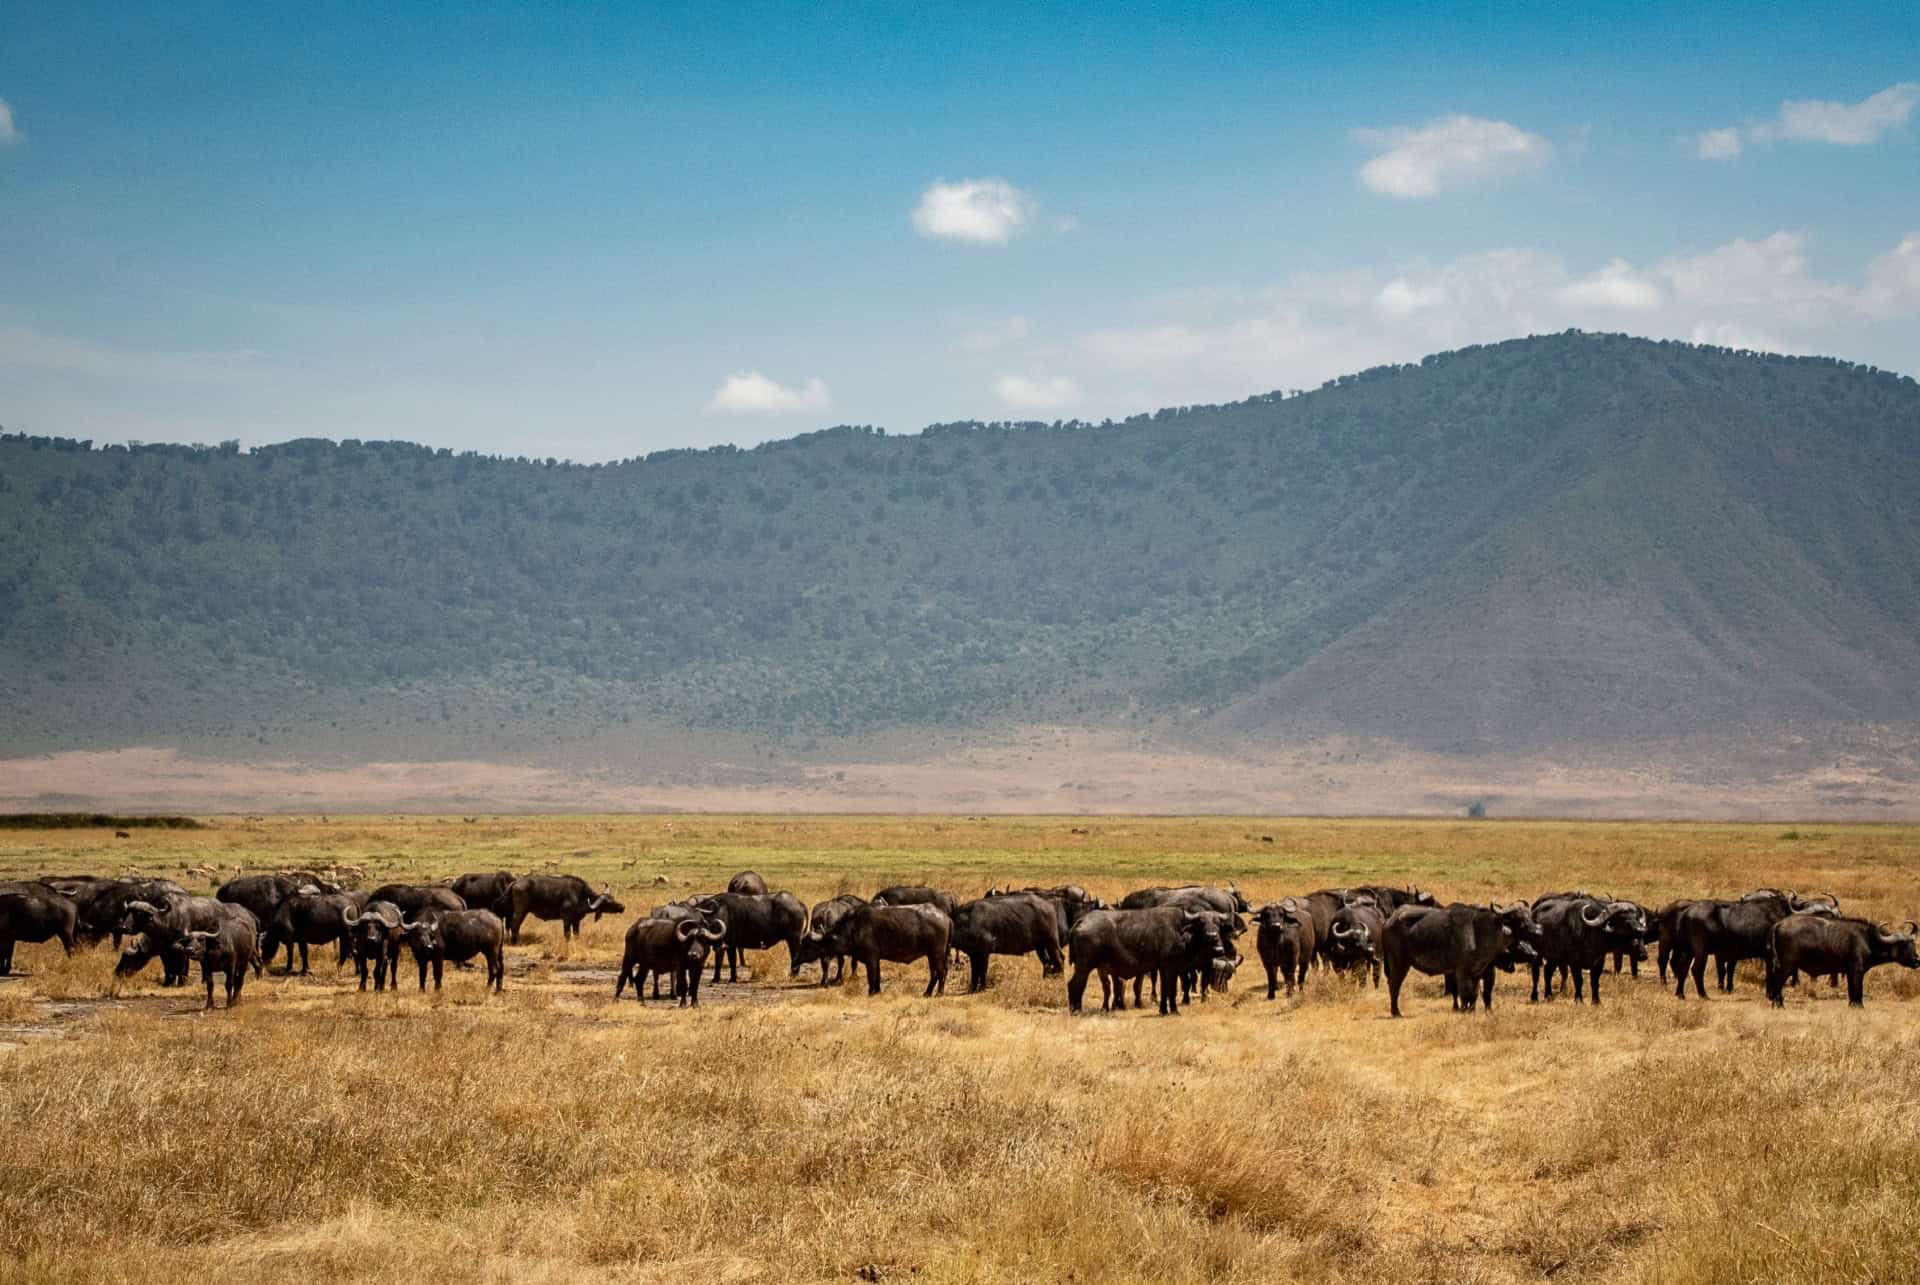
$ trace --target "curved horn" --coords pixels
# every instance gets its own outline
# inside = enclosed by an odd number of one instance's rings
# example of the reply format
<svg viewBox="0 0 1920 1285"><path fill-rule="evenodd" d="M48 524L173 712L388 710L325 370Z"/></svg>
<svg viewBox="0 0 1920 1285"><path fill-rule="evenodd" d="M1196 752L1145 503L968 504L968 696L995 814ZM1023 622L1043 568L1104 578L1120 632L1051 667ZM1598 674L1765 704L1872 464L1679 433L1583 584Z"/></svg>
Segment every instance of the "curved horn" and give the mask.
<svg viewBox="0 0 1920 1285"><path fill-rule="evenodd" d="M349 905L343 909L343 923L350 927L357 923L362 916L360 912Z"/></svg>
<svg viewBox="0 0 1920 1285"><path fill-rule="evenodd" d="M1353 930L1342 932L1342 925L1333 923L1330 927L1331 936L1343 938L1353 935Z"/></svg>
<svg viewBox="0 0 1920 1285"><path fill-rule="evenodd" d="M1920 922L1910 920L1906 922L1905 927L1910 935L1920 937Z"/></svg>
<svg viewBox="0 0 1920 1285"><path fill-rule="evenodd" d="M688 917L678 922L675 927L675 936L678 941L685 942L700 928L698 921Z"/></svg>
<svg viewBox="0 0 1920 1285"><path fill-rule="evenodd" d="M723 941L726 936L726 931L724 925L717 929L712 929L701 927L697 929L697 935L710 942L717 943Z"/></svg>
<svg viewBox="0 0 1920 1285"><path fill-rule="evenodd" d="M1590 903L1581 909L1581 920L1587 927L1595 927L1604 922L1608 916L1608 909L1604 906L1597 906ZM1600 911L1597 916L1590 913L1596 910Z"/></svg>
<svg viewBox="0 0 1920 1285"><path fill-rule="evenodd" d="M1837 911L1840 903L1838 897L1828 892L1819 894L1813 899L1818 900L1823 900L1830 904Z"/></svg>
<svg viewBox="0 0 1920 1285"><path fill-rule="evenodd" d="M408 922L403 912L400 918L399 929L403 932L410 932L420 926L425 921L418 921Z"/></svg>
<svg viewBox="0 0 1920 1285"><path fill-rule="evenodd" d="M1205 912L1188 909L1183 912L1184 922L1190 922L1201 919Z"/></svg>

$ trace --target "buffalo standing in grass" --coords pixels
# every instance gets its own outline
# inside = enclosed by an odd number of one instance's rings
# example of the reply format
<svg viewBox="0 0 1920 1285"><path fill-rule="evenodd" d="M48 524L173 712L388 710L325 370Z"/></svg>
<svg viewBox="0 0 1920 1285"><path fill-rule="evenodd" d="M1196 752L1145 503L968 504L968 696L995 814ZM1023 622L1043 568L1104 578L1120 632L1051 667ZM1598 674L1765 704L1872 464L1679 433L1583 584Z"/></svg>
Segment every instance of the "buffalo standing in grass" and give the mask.
<svg viewBox="0 0 1920 1285"><path fill-rule="evenodd" d="M186 888L171 880L130 878L101 880L72 888L67 893L76 903L76 935L90 945L110 936L115 947L119 948L124 934L122 928L128 906L137 901L158 904L173 896L186 897Z"/></svg>
<svg viewBox="0 0 1920 1285"><path fill-rule="evenodd" d="M404 914L394 902L375 897L360 911L349 911L344 917L351 934L351 944L361 992L367 989L370 965L376 992L384 990L390 975L398 991L397 970L403 931Z"/></svg>
<svg viewBox="0 0 1920 1285"><path fill-rule="evenodd" d="M788 947L791 976L793 963L801 957L801 939L807 930L807 914L805 906L789 892L764 895L724 893L697 898L688 903L708 914L718 916L725 921L726 940L713 956L714 965L712 981L718 984L723 963L729 968L729 981L738 982L738 964L743 953L752 950L767 950L782 942Z"/></svg>
<svg viewBox="0 0 1920 1285"><path fill-rule="evenodd" d="M281 902L272 925L264 935L261 950L262 958L270 962L279 944L284 944L288 954L286 972L291 975L296 948L300 959L299 973L304 976L310 972L309 946L333 943L338 947L336 965L344 964L352 954L350 926L347 919L348 912L361 912L369 900L368 894L360 892L324 893L308 891L295 893Z"/></svg>
<svg viewBox="0 0 1920 1285"><path fill-rule="evenodd" d="M180 941L190 932L218 932L229 919L244 919L250 930L249 964L258 972L263 966L257 952L259 927L251 912L241 905L221 902L213 898L169 895L158 904L136 900L127 904L118 935L143 937L145 951L123 953L115 975L129 976L143 968L148 959L159 957L163 968L162 986L185 985L189 965Z"/></svg>
<svg viewBox="0 0 1920 1285"><path fill-rule="evenodd" d="M1357 969L1370 970L1373 986L1377 989L1381 981L1382 966L1380 952L1387 915L1370 897L1361 897L1350 902L1335 913L1329 923L1328 938L1321 950L1323 958L1336 972L1343 973Z"/></svg>
<svg viewBox="0 0 1920 1285"><path fill-rule="evenodd" d="M0 977L11 973L15 942L39 943L58 938L67 956L71 956L76 942L77 909L74 902L48 885L29 882L0 885Z"/></svg>
<svg viewBox="0 0 1920 1285"><path fill-rule="evenodd" d="M1719 990L1731 993L1737 964L1744 960L1769 958L1772 927L1791 913L1837 916L1839 900L1828 895L1804 900L1793 892L1762 888L1735 901L1707 899L1693 901L1677 916L1677 939L1672 957L1677 980L1676 997L1684 998L1689 970L1699 998L1707 998L1704 977L1708 955L1715 957Z"/></svg>
<svg viewBox="0 0 1920 1285"><path fill-rule="evenodd" d="M829 986L828 971L829 958L835 963L832 984L838 984L844 979L848 956L829 952L824 945L826 931L857 906L869 904L856 894L846 893L815 904L809 915L809 931L802 936L790 960L790 977L797 976L802 966L817 960L821 967L821 986ZM857 975L859 965L856 959L853 966Z"/></svg>
<svg viewBox="0 0 1920 1285"><path fill-rule="evenodd" d="M581 922L590 914L596 921L604 914L624 913L626 907L605 887L596 894L585 880L576 876L529 874L514 881L508 895L510 906L508 925L514 943L518 944L521 927L528 916L562 922L564 938L579 936Z"/></svg>
<svg viewBox="0 0 1920 1285"><path fill-rule="evenodd" d="M1391 1015L1400 1017L1399 995L1409 970L1447 978L1457 1011L1472 1012L1478 1000L1491 1010L1495 970L1502 955L1530 943L1537 935L1527 902L1505 907L1456 904L1445 907L1404 906L1387 919L1383 932L1382 953L1389 991Z"/></svg>
<svg viewBox="0 0 1920 1285"><path fill-rule="evenodd" d="M752 871L744 871L736 874L728 881L726 892L745 895L766 895L769 891L768 885L762 876Z"/></svg>
<svg viewBox="0 0 1920 1285"><path fill-rule="evenodd" d="M292 966L293 944L281 942L273 931L283 902L303 891L322 892L339 892L338 886L320 881L318 876L306 871L281 873L239 876L221 885L214 894L218 901L245 907L254 917L262 932L256 947L262 962L270 962L282 944L287 946L289 972Z"/></svg>
<svg viewBox="0 0 1920 1285"><path fill-rule="evenodd" d="M1074 969L1067 985L1070 1011L1081 1012L1088 977L1098 971L1103 987L1103 1007L1125 1009L1123 982L1149 976L1156 978L1160 1013L1178 1015L1180 978L1189 968L1211 968L1212 961L1227 954L1216 915L1175 905L1133 910L1100 910L1084 916L1071 932L1068 951Z"/></svg>
<svg viewBox="0 0 1920 1285"><path fill-rule="evenodd" d="M1591 987L1591 1003L1600 1004L1600 982L1608 956L1619 950L1645 956L1641 941L1648 927L1645 911L1634 903L1579 894L1562 894L1536 900L1531 909L1540 934L1537 946L1539 960L1531 965L1533 987L1530 1002L1539 1000L1542 969L1546 971L1546 998L1551 999L1555 969L1570 971L1575 1002L1583 999L1583 976Z"/></svg>
<svg viewBox="0 0 1920 1285"><path fill-rule="evenodd" d="M487 985L497 993L503 989L505 929L499 917L489 910L469 909L456 911L443 911L414 922L402 921L399 932L410 949L418 968L420 990L424 992L430 964L436 992L442 988L444 962L459 964L478 956L484 960L487 968Z"/></svg>
<svg viewBox="0 0 1920 1285"><path fill-rule="evenodd" d="M185 959L199 961L206 990L205 1008L210 1011L215 1007L213 981L214 973L224 973L226 1006L229 1010L238 1003L249 966L259 971L261 964L257 952L258 933L252 913L236 906L239 912L225 917L216 929L190 931L180 939L179 946Z"/></svg>
<svg viewBox="0 0 1920 1285"><path fill-rule="evenodd" d="M1275 999L1279 979L1284 979L1287 994L1291 998L1296 985L1305 985L1307 972L1317 949L1313 915L1303 900L1291 897L1261 907L1254 917L1256 949L1266 973L1268 1000Z"/></svg>
<svg viewBox="0 0 1920 1285"><path fill-rule="evenodd" d="M953 927L952 920L935 906L923 904L897 905L871 903L854 908L819 935L819 947L826 952L848 955L866 969L870 996L881 992L880 962L908 963L925 957L930 972L923 997L944 993Z"/></svg>
<svg viewBox="0 0 1920 1285"><path fill-rule="evenodd" d="M720 920L697 915L684 918L648 918L636 920L627 930L622 963L616 979L615 999L619 998L630 979L638 1001L645 1001L645 979L650 972L654 978L654 998L659 998L658 979L663 973L669 977L671 993L682 1007L698 1005L698 992L707 952L726 938L726 927Z"/></svg>
<svg viewBox="0 0 1920 1285"><path fill-rule="evenodd" d="M417 884L391 883L381 886L368 894L367 903L385 902L394 906L407 918L418 918L425 915L469 908L467 902L449 887L441 884Z"/></svg>
<svg viewBox="0 0 1920 1285"><path fill-rule="evenodd" d="M952 918L952 947L970 960L970 993L986 988L989 956L1037 954L1047 974L1056 974L1063 970L1059 926L1064 910L1051 898L1029 893L1015 893L982 898L959 906Z"/></svg>
<svg viewBox="0 0 1920 1285"><path fill-rule="evenodd" d="M1779 920L1770 930L1767 996L1774 1007L1784 1007L1784 986L1796 970L1812 974L1845 974L1850 1006L1863 1006L1865 974L1872 968L1890 962L1911 969L1920 967L1920 950L1915 946L1920 924L1909 920L1902 931L1855 918L1797 913Z"/></svg>
<svg viewBox="0 0 1920 1285"><path fill-rule="evenodd" d="M502 870L493 872L476 872L463 874L452 880L449 886L454 893L460 897L468 908L489 910L504 921L511 909L509 892L517 877L511 872Z"/></svg>

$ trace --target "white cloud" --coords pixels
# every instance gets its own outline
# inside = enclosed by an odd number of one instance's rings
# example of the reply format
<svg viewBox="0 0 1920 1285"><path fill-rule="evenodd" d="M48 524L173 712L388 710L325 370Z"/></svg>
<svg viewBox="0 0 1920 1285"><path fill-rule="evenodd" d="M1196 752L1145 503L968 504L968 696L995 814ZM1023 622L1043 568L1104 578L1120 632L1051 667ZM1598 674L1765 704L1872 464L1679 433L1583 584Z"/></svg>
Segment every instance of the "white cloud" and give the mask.
<svg viewBox="0 0 1920 1285"><path fill-rule="evenodd" d="M1556 292L1556 300L1571 308L1635 312L1646 312L1658 309L1664 300L1658 285L1635 272L1625 259L1616 259L1597 272L1571 282Z"/></svg>
<svg viewBox="0 0 1920 1285"><path fill-rule="evenodd" d="M1892 250L1874 259L1868 266L1866 286L1862 296L1862 307L1875 317L1897 317L1920 311L1920 233L1910 233Z"/></svg>
<svg viewBox="0 0 1920 1285"><path fill-rule="evenodd" d="M1704 159L1726 159L1740 154L1743 143L1812 142L1848 146L1867 146L1906 123L1920 104L1920 81L1899 82L1856 103L1809 99L1784 101L1774 118L1744 126L1708 130L1697 136L1697 154Z"/></svg>
<svg viewBox="0 0 1920 1285"><path fill-rule="evenodd" d="M1697 154L1701 159L1718 160L1729 159L1739 156L1742 150L1740 131L1736 126L1703 131L1697 136L1696 143Z"/></svg>
<svg viewBox="0 0 1920 1285"><path fill-rule="evenodd" d="M1395 318L1407 317L1443 304L1446 298L1444 290L1436 285L1418 286L1403 277L1396 277L1381 288L1376 298L1376 305L1383 315Z"/></svg>
<svg viewBox="0 0 1920 1285"><path fill-rule="evenodd" d="M992 351L1020 343L1028 337L1031 327L1027 319L1020 316L1013 316L976 327L962 334L959 341L961 347L969 351L981 352Z"/></svg>
<svg viewBox="0 0 1920 1285"><path fill-rule="evenodd" d="M785 387L756 370L731 373L708 401L707 410L711 413L736 414L780 414L822 410L832 405L829 389L820 378L810 378L799 388Z"/></svg>
<svg viewBox="0 0 1920 1285"><path fill-rule="evenodd" d="M1804 234L1782 231L1759 240L1738 239L1700 254L1672 256L1662 262L1659 269L1681 302L1709 311L1734 310L1763 313L1779 323L1814 324L1826 319L1848 304L1846 288L1816 279L1809 273Z"/></svg>
<svg viewBox="0 0 1920 1285"><path fill-rule="evenodd" d="M923 193L911 216L915 228L921 236L983 244L1003 244L1027 226L1036 208L1032 197L1001 178L983 178L933 182Z"/></svg>
<svg viewBox="0 0 1920 1285"><path fill-rule="evenodd" d="M12 145L23 141L25 135L17 128L10 105L5 100L0 100L0 146Z"/></svg>
<svg viewBox="0 0 1920 1285"><path fill-rule="evenodd" d="M995 379L993 385L995 394L1003 404L1013 409L1028 411L1046 411L1059 410L1077 404L1082 398L1081 388L1072 378L1061 376L1029 376L1006 374Z"/></svg>
<svg viewBox="0 0 1920 1285"><path fill-rule="evenodd" d="M1507 122L1454 114L1420 126L1356 130L1355 139L1379 153L1359 170L1360 180L1373 191L1403 199L1422 198L1542 167L1551 159L1552 146L1544 137L1522 130Z"/></svg>
<svg viewBox="0 0 1920 1285"><path fill-rule="evenodd" d="M257 373L256 360L259 354L249 349L226 352L159 352L128 349L89 340L49 334L22 325L0 326L0 365L85 376L180 383L224 383Z"/></svg>

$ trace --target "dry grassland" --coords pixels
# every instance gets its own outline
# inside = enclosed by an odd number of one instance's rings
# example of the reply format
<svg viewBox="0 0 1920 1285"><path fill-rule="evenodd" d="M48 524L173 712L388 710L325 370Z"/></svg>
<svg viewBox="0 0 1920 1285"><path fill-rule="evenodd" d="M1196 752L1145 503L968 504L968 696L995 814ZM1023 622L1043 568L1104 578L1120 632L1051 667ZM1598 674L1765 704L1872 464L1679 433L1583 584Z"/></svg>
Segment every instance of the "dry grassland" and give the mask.
<svg viewBox="0 0 1920 1285"><path fill-rule="evenodd" d="M1432 978L1410 984L1409 1018L1390 1022L1382 992L1318 975L1298 1000L1266 1002L1246 970L1232 992L1170 1020L1148 1014L1067 1018L1062 984L1029 960L996 960L991 990L922 1002L915 968L892 968L883 997L789 982L783 950L753 957L755 982L707 989L698 1013L610 999L625 916L563 945L553 925L511 950L506 994L485 996L479 972L450 973L446 991L363 994L319 951L313 978L252 981L238 1011L199 1015L200 990L162 992L154 972L116 988L109 952L21 946L0 1003L0 1280L792 1281L1879 1282L1920 1280L1920 974L1878 970L1860 1012L1818 984L1769 1012L1751 972L1734 997L1681 1003L1651 980L1609 982L1602 1008L1526 1004L1523 978L1503 978L1492 1015L1451 1016ZM344 864L377 879L494 867L570 869L613 884L633 913L750 867L806 899L922 878L972 895L991 882L1075 879L1110 897L1145 882L1232 879L1257 900L1334 884L1409 880L1462 900L1584 886L1653 901L1775 884L1837 893L1852 911L1902 919L1920 915L1920 828L1507 823L676 817L495 819L223 820L204 833L0 832L0 875L139 867L199 888L243 869Z"/></svg>

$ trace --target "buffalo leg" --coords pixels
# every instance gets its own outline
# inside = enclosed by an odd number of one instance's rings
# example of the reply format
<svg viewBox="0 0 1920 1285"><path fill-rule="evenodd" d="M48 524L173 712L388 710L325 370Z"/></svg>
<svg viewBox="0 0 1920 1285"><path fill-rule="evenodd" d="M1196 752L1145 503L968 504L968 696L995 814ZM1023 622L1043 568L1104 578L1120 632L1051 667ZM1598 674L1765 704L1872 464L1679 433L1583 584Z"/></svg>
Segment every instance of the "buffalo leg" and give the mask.
<svg viewBox="0 0 1920 1285"><path fill-rule="evenodd" d="M205 987L206 997L205 1008L208 1012L215 1008L214 996L214 985L213 980L214 970L211 960L202 962L202 977Z"/></svg>
<svg viewBox="0 0 1920 1285"><path fill-rule="evenodd" d="M690 967L683 964L676 966L676 973L684 975L676 977L675 985L679 992L678 1003L681 1007L698 1007L698 992L702 968L697 964Z"/></svg>
<svg viewBox="0 0 1920 1285"><path fill-rule="evenodd" d="M1707 962L1705 954L1701 954L1693 958L1690 962L1690 971L1697 996L1703 999L1707 998L1707 992L1704 983Z"/></svg>
<svg viewBox="0 0 1920 1285"><path fill-rule="evenodd" d="M1489 967L1482 977L1481 986L1482 1003L1486 1011L1490 1012L1493 1006L1493 994L1495 983L1495 971L1494 967Z"/></svg>
<svg viewBox="0 0 1920 1285"><path fill-rule="evenodd" d="M1600 1003L1600 993L1601 979L1604 967L1604 960L1594 965L1590 979L1591 1003L1597 1007Z"/></svg>
<svg viewBox="0 0 1920 1285"><path fill-rule="evenodd" d="M1266 999L1273 1000L1276 996L1278 985L1278 967L1272 963L1264 963L1267 979L1267 990ZM1292 967L1289 963L1287 971L1287 993L1291 996L1293 985Z"/></svg>
<svg viewBox="0 0 1920 1285"><path fill-rule="evenodd" d="M1068 981L1067 990L1070 1012L1077 1013L1081 1011L1088 976L1091 970L1084 962L1076 962L1073 973ZM1103 993L1105 990L1105 978L1103 973L1102 977Z"/></svg>
<svg viewBox="0 0 1920 1285"><path fill-rule="evenodd" d="M981 951L968 955L970 967L969 993L976 993L986 988L989 956L986 952Z"/></svg>
<svg viewBox="0 0 1920 1285"><path fill-rule="evenodd" d="M1401 1016L1399 1002L1400 994L1405 976L1405 969L1396 967L1390 962L1387 967L1387 981L1390 999L1390 1015L1396 1019Z"/></svg>
<svg viewBox="0 0 1920 1285"><path fill-rule="evenodd" d="M1537 1003L1540 998L1540 983L1541 967L1538 962L1530 962L1530 969L1532 980L1532 988L1529 1003ZM1550 991L1551 981L1550 976L1548 982Z"/></svg>
<svg viewBox="0 0 1920 1285"><path fill-rule="evenodd" d="M1170 965L1163 968L1160 974L1160 1013L1167 1015L1178 1015L1180 1002L1178 990L1181 981L1179 965Z"/></svg>
<svg viewBox="0 0 1920 1285"><path fill-rule="evenodd" d="M867 958L866 962L868 973L868 995L878 995L881 991L881 980L878 955Z"/></svg>
<svg viewBox="0 0 1920 1285"><path fill-rule="evenodd" d="M503 952L496 947L490 951L487 957L487 962L489 973L489 981L493 990L496 994L502 992L504 977L504 959Z"/></svg>
<svg viewBox="0 0 1920 1285"><path fill-rule="evenodd" d="M1847 982L1848 1002L1851 1007L1863 1007L1864 1001L1864 982L1865 970L1861 968L1855 968L1848 973Z"/></svg>
<svg viewBox="0 0 1920 1285"><path fill-rule="evenodd" d="M442 990L443 959L436 955L432 961L432 968L435 992Z"/></svg>

